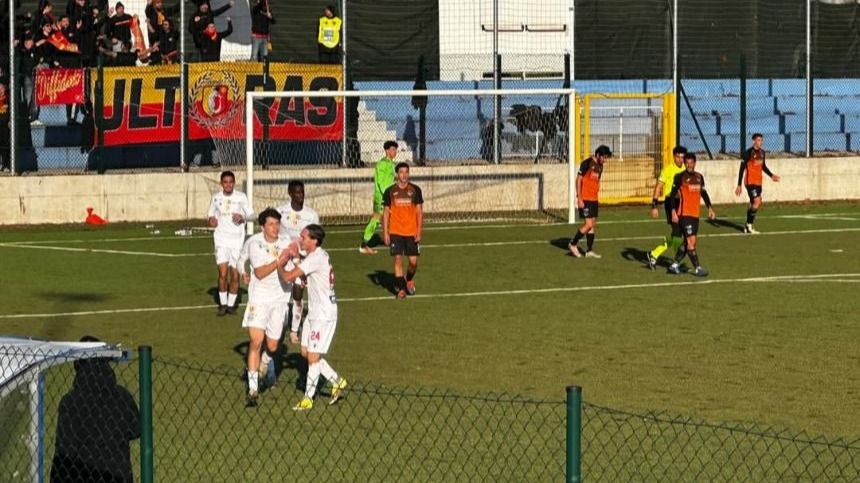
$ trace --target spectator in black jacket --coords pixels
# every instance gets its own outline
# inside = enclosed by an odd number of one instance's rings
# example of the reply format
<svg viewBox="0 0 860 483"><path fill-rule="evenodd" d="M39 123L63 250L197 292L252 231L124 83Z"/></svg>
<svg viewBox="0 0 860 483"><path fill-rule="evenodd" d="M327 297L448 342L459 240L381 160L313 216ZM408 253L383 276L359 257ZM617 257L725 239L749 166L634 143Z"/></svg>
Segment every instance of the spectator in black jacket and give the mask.
<svg viewBox="0 0 860 483"><path fill-rule="evenodd" d="M130 454L130 442L140 437L140 417L136 402L127 389L117 383L115 372L105 358L74 361L75 377L71 390L61 398L58 410L55 450L50 473L51 483L82 482L134 483ZM84 337L83 341L93 341L93 337Z"/></svg>
<svg viewBox="0 0 860 483"><path fill-rule="evenodd" d="M163 0L152 0L147 6L145 10L149 40L150 45L157 41L161 33L163 22L175 15L180 11L180 5L178 4L171 7L164 7Z"/></svg>
<svg viewBox="0 0 860 483"><path fill-rule="evenodd" d="M39 109L35 97L35 82L36 68L41 62L39 53L32 38L26 37L23 42L17 53L19 61L19 71L23 96L24 106L28 113L30 122L38 120L39 114Z"/></svg>
<svg viewBox="0 0 860 483"><path fill-rule="evenodd" d="M226 30L221 32L217 32L214 22L209 23L200 36L201 48L201 60L204 62L216 62L220 61L221 46L223 38L229 36L233 30L231 18L227 17L228 25Z"/></svg>
<svg viewBox="0 0 860 483"><path fill-rule="evenodd" d="M98 63L98 39L102 32L105 23L105 19L99 15L99 9L96 7L89 7L87 15L83 16L81 27L78 34L79 46L81 53L81 62L84 67L95 67Z"/></svg>
<svg viewBox="0 0 860 483"><path fill-rule="evenodd" d="M218 9L211 10L208 2L200 3L197 9L189 20L189 25L188 30L192 37L199 56L202 57L203 52L202 47L202 39L204 30L206 30L209 24L214 22L215 17L219 16L228 10L234 5L234 1L233 0Z"/></svg>
<svg viewBox="0 0 860 483"><path fill-rule="evenodd" d="M268 56L268 46L270 39L270 25L276 23L272 14L268 0L260 0L251 8L252 40L252 45L251 60L262 61Z"/></svg>
<svg viewBox="0 0 860 483"><path fill-rule="evenodd" d="M173 28L173 22L169 19L165 19L162 23L159 32L158 43L160 52L153 54L153 64L157 62L163 64L173 64L179 62L178 48L180 43L179 32Z"/></svg>
<svg viewBox="0 0 860 483"><path fill-rule="evenodd" d="M106 35L110 41L113 52L117 52L122 50L123 43L132 43L132 38L131 29L132 17L124 12L124 6L121 2L117 2L114 15L108 19Z"/></svg>

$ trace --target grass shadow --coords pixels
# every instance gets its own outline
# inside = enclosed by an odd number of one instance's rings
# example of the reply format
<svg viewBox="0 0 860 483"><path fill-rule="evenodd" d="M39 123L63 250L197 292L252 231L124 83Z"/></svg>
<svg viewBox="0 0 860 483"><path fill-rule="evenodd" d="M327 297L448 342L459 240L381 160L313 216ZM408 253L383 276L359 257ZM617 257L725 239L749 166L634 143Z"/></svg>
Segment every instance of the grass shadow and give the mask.
<svg viewBox="0 0 860 483"><path fill-rule="evenodd" d="M83 303L92 303L103 302L111 298L109 295L101 293L75 292L40 292L36 294L41 298L60 304Z"/></svg>
<svg viewBox="0 0 860 483"><path fill-rule="evenodd" d="M712 220L709 219L705 221L710 225L717 228L729 228L740 232L744 232L744 225L742 224L725 219L720 219L719 218Z"/></svg>
<svg viewBox="0 0 860 483"><path fill-rule="evenodd" d="M551 245L561 250L564 250L568 256L572 256L569 251L569 246L571 239L566 237L562 238L556 238L549 241L550 245Z"/></svg>
<svg viewBox="0 0 860 483"><path fill-rule="evenodd" d="M216 306L220 304L219 291L217 286L212 286L205 292L212 297L213 302ZM245 298L247 294L247 290L240 285L237 295L237 304L241 304Z"/></svg>
<svg viewBox="0 0 860 483"><path fill-rule="evenodd" d="M395 278L392 273L381 270L378 270L367 275L368 279L375 285L383 288L392 294L396 294L397 292L395 286Z"/></svg>

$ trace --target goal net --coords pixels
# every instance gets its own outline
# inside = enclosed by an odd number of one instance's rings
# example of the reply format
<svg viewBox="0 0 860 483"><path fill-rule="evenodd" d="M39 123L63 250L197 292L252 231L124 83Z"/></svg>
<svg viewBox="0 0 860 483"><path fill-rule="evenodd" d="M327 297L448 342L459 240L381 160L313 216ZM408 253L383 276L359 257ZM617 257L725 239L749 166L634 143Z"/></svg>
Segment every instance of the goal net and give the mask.
<svg viewBox="0 0 860 483"><path fill-rule="evenodd" d="M319 213L325 224L363 223L372 213L374 192L373 175L377 161L385 155L383 146L386 141L397 141L398 147L394 162L409 162L412 181L423 189L425 220L435 222L511 220L535 222L567 220L571 198L570 160L574 125L570 121L571 89L511 90L472 90L396 91L354 91L248 92L245 100L244 139L211 133L223 167L243 161L246 170L245 189L257 211L269 206L278 206L288 201L287 186L292 179L305 183L306 203Z"/></svg>
<svg viewBox="0 0 860 483"><path fill-rule="evenodd" d="M672 160L671 152L674 141L674 96L669 93L658 94L638 93L589 93L577 99L581 107L582 143L577 152L584 158L599 145L608 145L613 152L612 165L605 170L601 183L600 198L601 203L637 203L649 201L653 193L654 181L662 168L664 160Z"/></svg>

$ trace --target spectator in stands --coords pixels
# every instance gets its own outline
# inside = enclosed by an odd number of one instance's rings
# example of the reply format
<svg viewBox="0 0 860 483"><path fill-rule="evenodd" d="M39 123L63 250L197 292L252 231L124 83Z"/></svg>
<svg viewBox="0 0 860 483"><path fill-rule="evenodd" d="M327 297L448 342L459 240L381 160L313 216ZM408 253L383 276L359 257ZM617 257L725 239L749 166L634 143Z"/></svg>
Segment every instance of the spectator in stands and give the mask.
<svg viewBox="0 0 860 483"><path fill-rule="evenodd" d="M171 7L164 7L163 0L148 0L145 12L147 23L148 38L150 45L158 41L161 33L163 22L180 11L179 3Z"/></svg>
<svg viewBox="0 0 860 483"><path fill-rule="evenodd" d="M179 62L178 48L180 43L179 32L173 28L173 23L170 19L166 19L162 22L158 40L159 52L153 55L153 63L157 61L161 64L171 64Z"/></svg>
<svg viewBox="0 0 860 483"><path fill-rule="evenodd" d="M34 30L41 30L44 25L54 25L57 21L53 13L53 5L48 1L43 2L39 9L39 15L35 19Z"/></svg>
<svg viewBox="0 0 860 483"><path fill-rule="evenodd" d="M0 83L0 171L11 170L10 148L11 144L9 100L7 93L7 88L5 84Z"/></svg>
<svg viewBox="0 0 860 483"><path fill-rule="evenodd" d="M87 4L87 0L69 0L66 10L66 14L69 18L72 25L76 25L89 11L89 7Z"/></svg>
<svg viewBox="0 0 860 483"><path fill-rule="evenodd" d="M58 409L55 450L50 473L51 483L82 482L115 482L130 483L134 482L130 454L130 442L140 437L140 414L135 400L126 388L117 384L116 375L107 358L78 360L74 362L75 374L72 388L62 397ZM99 340L86 335L81 341L87 342Z"/></svg>
<svg viewBox="0 0 860 483"><path fill-rule="evenodd" d="M188 29L194 42L198 56L202 60L203 51L202 47L204 32L210 23L214 23L214 19L228 10L233 6L234 1L233 0L216 10L211 10L207 0L199 4L197 9L190 19L189 25Z"/></svg>
<svg viewBox="0 0 860 483"><path fill-rule="evenodd" d="M80 54L80 50L78 44L78 30L81 21L79 20L77 24L73 25L69 16L63 15L59 21L57 27L62 35L70 44L74 44L74 48L70 45L68 49L61 49L70 52L75 52L76 54ZM69 67L79 67L79 65L74 65L80 61L80 55L76 55L70 60Z"/></svg>
<svg viewBox="0 0 860 483"><path fill-rule="evenodd" d="M276 23L271 11L268 0L259 0L251 10L251 21L252 45L251 60L262 61L268 56L268 45L270 41L270 25Z"/></svg>
<svg viewBox="0 0 860 483"><path fill-rule="evenodd" d="M33 39L29 38L25 38L17 53L19 61L19 73L21 81L22 98L29 115L30 122L34 122L38 120L39 114L39 109L35 97L35 82L36 68L40 64L41 60Z"/></svg>
<svg viewBox="0 0 860 483"><path fill-rule="evenodd" d="M318 39L319 62L323 64L341 64L341 32L342 20L335 15L335 8L331 5L327 5L324 10L324 16L319 18Z"/></svg>
<svg viewBox="0 0 860 483"><path fill-rule="evenodd" d="M124 6L121 2L117 2L114 15L107 20L107 36L110 41L111 47L114 52L119 52L122 50L124 43L132 43L132 38L131 29L132 17L125 12Z"/></svg>
<svg viewBox="0 0 860 483"><path fill-rule="evenodd" d="M96 67L98 63L98 39L101 33L106 20L99 15L100 11L97 7L89 7L87 14L83 17L81 26L78 37L81 54L81 62L83 67Z"/></svg>
<svg viewBox="0 0 860 483"><path fill-rule="evenodd" d="M200 41L201 59L204 62L216 62L220 61L221 46L223 38L227 37L232 33L233 29L231 18L227 17L228 24L227 29L221 32L217 32L214 22L210 22L201 35Z"/></svg>
<svg viewBox="0 0 860 483"><path fill-rule="evenodd" d="M137 65L138 61L145 64L149 62L153 52L159 52L159 46L157 43L145 50L133 48L131 42L123 42L120 52L114 52L113 50L102 47L99 51L110 61L108 65L117 66L132 67Z"/></svg>

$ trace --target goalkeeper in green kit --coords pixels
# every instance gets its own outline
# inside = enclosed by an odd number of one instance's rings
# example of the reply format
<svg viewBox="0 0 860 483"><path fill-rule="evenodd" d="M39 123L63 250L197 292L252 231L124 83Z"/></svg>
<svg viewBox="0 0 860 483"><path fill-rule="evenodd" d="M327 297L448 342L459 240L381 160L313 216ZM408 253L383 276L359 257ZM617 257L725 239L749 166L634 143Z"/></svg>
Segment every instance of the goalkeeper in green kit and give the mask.
<svg viewBox="0 0 860 483"><path fill-rule="evenodd" d="M394 159L397 155L398 145L395 141L386 141L383 146L385 154L376 164L374 176L373 214L364 231L363 240L359 249L360 253L365 254L375 254L377 251L368 245L382 219L383 211L383 194L395 181L395 168Z"/></svg>

